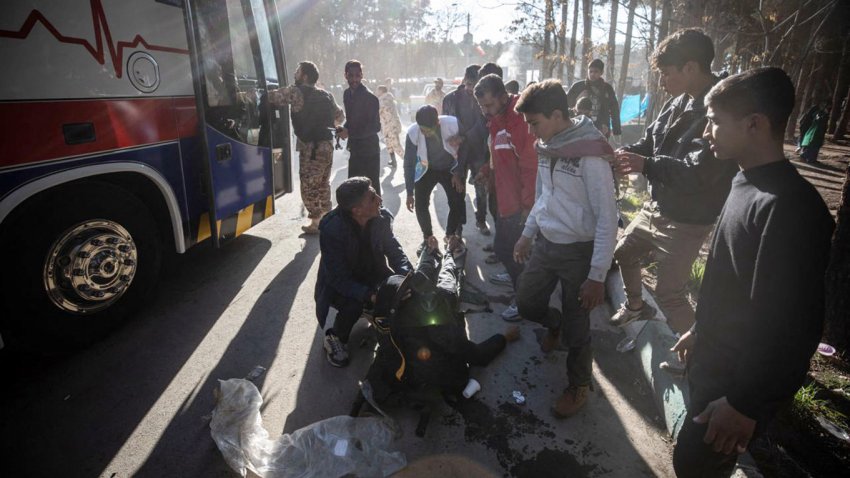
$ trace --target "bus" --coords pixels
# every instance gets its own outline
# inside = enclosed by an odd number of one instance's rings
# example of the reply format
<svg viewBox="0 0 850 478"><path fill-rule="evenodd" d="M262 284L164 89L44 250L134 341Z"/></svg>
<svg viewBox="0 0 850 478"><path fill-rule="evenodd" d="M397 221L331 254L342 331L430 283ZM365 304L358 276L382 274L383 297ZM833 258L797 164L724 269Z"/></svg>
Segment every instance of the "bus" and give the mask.
<svg viewBox="0 0 850 478"><path fill-rule="evenodd" d="M266 91L286 84L285 55L275 0L6 0L0 16L0 163L0 244L3 270L0 288L0 328L8 344L11 336L70 345L86 343L104 334L142 304L155 287L165 251L181 253L206 240L220 247L275 213L275 198L292 191L289 109L269 107Z"/></svg>

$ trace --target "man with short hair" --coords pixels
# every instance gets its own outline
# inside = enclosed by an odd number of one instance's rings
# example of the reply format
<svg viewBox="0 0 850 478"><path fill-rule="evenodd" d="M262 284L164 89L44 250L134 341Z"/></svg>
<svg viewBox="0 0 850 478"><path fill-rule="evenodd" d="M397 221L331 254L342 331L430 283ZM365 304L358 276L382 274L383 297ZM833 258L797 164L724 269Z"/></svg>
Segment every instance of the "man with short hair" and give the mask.
<svg viewBox="0 0 850 478"><path fill-rule="evenodd" d="M507 82L506 81L505 86L506 90L510 94L519 94L519 84L517 80L511 80Z"/></svg>
<svg viewBox="0 0 850 478"><path fill-rule="evenodd" d="M443 101L446 95L442 88L444 84L442 78L436 78L434 82L434 88L427 94L425 99L425 103L434 106L437 110L439 115L443 115Z"/></svg>
<svg viewBox="0 0 850 478"><path fill-rule="evenodd" d="M590 98L592 104L590 116L595 125L607 139L610 135L621 136L621 130L619 104L612 86L601 78L604 72L604 63L599 59L594 59L589 65L586 79L578 81L572 85L567 93L570 107L574 109L581 98Z"/></svg>
<svg viewBox="0 0 850 478"><path fill-rule="evenodd" d="M346 180L336 190L337 207L325 216L320 223L320 244L321 256L315 292L316 312L320 327L324 328L331 305L338 310L333 326L325 331L324 346L328 360L334 367L345 367L349 362L346 345L351 331L366 306L374 303L376 290L382 281L393 274L407 274L412 266L392 230L393 215L382 207L382 200L366 177L354 177Z"/></svg>
<svg viewBox="0 0 850 478"><path fill-rule="evenodd" d="M695 324L672 349L687 361L690 401L672 458L677 477L730 476L738 457L771 422L779 408L789 403L806 378L810 360L821 337L824 318L825 272L828 263L834 222L820 194L785 157L783 135L794 104L794 86L786 73L778 68L765 67L737 74L719 82L705 97L708 121L703 136L718 160L740 166L716 226L700 292Z"/></svg>
<svg viewBox="0 0 850 478"><path fill-rule="evenodd" d="M345 77L349 86L344 92L343 99L345 110L346 120L345 125L337 128L337 134L340 138L348 140L347 147L350 153L348 173L348 177L364 176L369 178L379 196L381 191L380 182L380 147L378 134L381 130L379 111L379 99L362 83L363 77L363 71L361 63L356 60L350 60L345 65Z"/></svg>
<svg viewBox="0 0 850 478"><path fill-rule="evenodd" d="M458 124L458 134L463 140L458 151L458 159L472 172L471 179L474 177L487 160L487 129L486 122L474 97L473 90L478 78L479 65L473 64L466 68L461 85L455 90L446 95L443 101L443 114L457 118ZM490 235L490 231L486 221L488 193L485 184L473 180L475 195L474 205L475 209L476 227L482 235ZM461 174L466 177L466 169ZM463 222L466 218L464 213Z"/></svg>
<svg viewBox="0 0 850 478"><path fill-rule="evenodd" d="M294 73L295 85L272 90L269 95L270 102L275 105L290 105L292 123L297 140L296 149L299 153L299 173L301 197L311 222L301 227L304 234L317 234L320 220L332 207L330 192L330 176L333 160L333 129L344 121L344 114L330 93L316 86L319 76L319 72L315 64L308 61L300 62Z"/></svg>
<svg viewBox="0 0 850 478"><path fill-rule="evenodd" d="M617 213L612 172L607 158L613 156L613 149L587 116L571 120L567 96L558 80L546 80L525 89L516 105L516 111L522 114L529 128L538 139L536 147L539 158L537 174L539 187L536 200L513 250L515 261L526 264L518 283L517 302L521 317L546 325L547 331L540 345L544 352L553 351L560 339L568 347L567 368L568 386L551 408L558 418L567 418L577 413L586 402L592 379L592 355L589 311L604 302L604 281L611 264L617 233ZM550 298L559 282L561 286L561 311L549 306Z"/></svg>
<svg viewBox="0 0 850 478"><path fill-rule="evenodd" d="M518 279L523 267L514 259L513 250L515 244L522 234L526 219L534 204L537 173L537 154L534 148L536 138L529 131L521 115L515 111L518 96L508 94L500 77L494 73L481 78L473 90L482 112L489 122L491 161L498 207L498 216L494 241L494 252L505 267L510 278L510 283L516 292ZM517 308L514 302L503 314L504 320L517 320ZM480 175L489 176L491 165L485 164L481 169Z"/></svg>
<svg viewBox="0 0 850 478"><path fill-rule="evenodd" d="M436 108L431 105L424 105L416 113L416 122L409 127L406 138L404 165L405 186L407 191L406 202L407 209L411 212L415 210L417 219L423 235L422 248L433 232L429 207L431 195L437 184L441 185L447 197L449 209L446 227L446 237L460 236L465 207L464 185L463 172L466 166L458 155L458 149L462 140L458 135L458 120L452 116L438 116Z"/></svg>
<svg viewBox="0 0 850 478"><path fill-rule="evenodd" d="M651 58L652 67L660 72L660 84L673 98L663 106L658 117L647 129L642 139L617 151L618 172L622 174L643 173L651 186L651 201L647 202L628 226L615 251L615 257L620 267L627 299L611 319L612 324L622 326L634 320L653 319L656 310L642 300L641 259L654 251L657 265L656 299L673 331L683 335L693 325L694 311L688 299L686 286L692 266L726 199L737 168L732 162L718 161L701 136L707 122L703 100L707 91L719 80L709 70L715 51L711 39L698 29L684 29L674 33L660 43ZM676 374L683 373L685 367L672 356L661 368Z"/></svg>

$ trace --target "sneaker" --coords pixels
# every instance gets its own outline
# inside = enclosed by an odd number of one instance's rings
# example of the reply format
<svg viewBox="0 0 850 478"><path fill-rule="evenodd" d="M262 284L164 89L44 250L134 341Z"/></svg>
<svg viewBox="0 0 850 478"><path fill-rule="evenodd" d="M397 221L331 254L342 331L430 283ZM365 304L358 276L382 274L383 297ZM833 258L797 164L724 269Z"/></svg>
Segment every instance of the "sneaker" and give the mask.
<svg viewBox="0 0 850 478"><path fill-rule="evenodd" d="M643 306L637 310L633 310L628 308L624 302L618 310L609 320L609 324L621 327L636 320L654 320L657 310L648 303L644 302Z"/></svg>
<svg viewBox="0 0 850 478"><path fill-rule="evenodd" d="M677 378L684 377L686 373L686 364L678 359L678 354L672 352L670 360L659 363L659 368L671 376Z"/></svg>
<svg viewBox="0 0 850 478"><path fill-rule="evenodd" d="M507 272L502 273L498 273L492 274L489 277L490 282L499 285L507 285L512 286L513 282L510 276Z"/></svg>
<svg viewBox="0 0 850 478"><path fill-rule="evenodd" d="M480 233L485 236L489 236L491 233L488 224L484 221L480 221L476 223L476 226Z"/></svg>
<svg viewBox="0 0 850 478"><path fill-rule="evenodd" d="M495 254L491 254L486 258L485 259L485 263L488 264L495 264L500 262L498 258Z"/></svg>
<svg viewBox="0 0 850 478"><path fill-rule="evenodd" d="M519 316L518 308L514 300L501 314L502 319L508 322L518 322L523 319Z"/></svg>
<svg viewBox="0 0 850 478"><path fill-rule="evenodd" d="M587 400L590 386L574 386L570 385L564 392L553 404L551 409L553 414L558 418L567 418L573 416L583 407Z"/></svg>
<svg viewBox="0 0 850 478"><path fill-rule="evenodd" d="M333 334L326 334L324 340L324 350L325 348L327 358L330 364L336 367L346 367L349 363L348 353L345 348L345 346L337 336Z"/></svg>

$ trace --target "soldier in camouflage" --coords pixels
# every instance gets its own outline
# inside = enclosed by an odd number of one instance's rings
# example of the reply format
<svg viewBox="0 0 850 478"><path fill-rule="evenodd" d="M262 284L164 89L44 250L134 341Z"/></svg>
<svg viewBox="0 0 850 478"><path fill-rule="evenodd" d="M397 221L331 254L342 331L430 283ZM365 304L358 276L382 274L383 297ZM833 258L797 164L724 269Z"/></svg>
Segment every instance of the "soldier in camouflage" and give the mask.
<svg viewBox="0 0 850 478"><path fill-rule="evenodd" d="M404 150L401 144L399 137L402 131L401 121L398 112L393 94L389 92L387 86L381 85L377 89L379 104L379 113L381 125L381 131L384 137L385 144L390 157L389 164L390 167L396 167L396 155L403 158L404 156Z"/></svg>
<svg viewBox="0 0 850 478"><path fill-rule="evenodd" d="M316 65L307 61L299 63L294 75L295 85L281 88L270 92L270 102L278 106L290 104L292 123L297 140L296 149L299 153L299 172L302 201L308 212L310 223L301 227L305 234L318 234L318 225L320 220L332 207L330 193L330 176L333 159L333 132L336 126L341 125L346 117L329 92L316 87L319 75Z"/></svg>

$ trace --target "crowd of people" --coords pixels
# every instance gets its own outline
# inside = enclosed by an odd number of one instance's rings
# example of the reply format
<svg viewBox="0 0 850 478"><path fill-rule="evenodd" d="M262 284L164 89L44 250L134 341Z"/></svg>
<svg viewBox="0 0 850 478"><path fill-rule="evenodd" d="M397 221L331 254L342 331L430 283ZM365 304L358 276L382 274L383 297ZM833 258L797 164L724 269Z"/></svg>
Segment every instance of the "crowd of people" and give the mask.
<svg viewBox="0 0 850 478"><path fill-rule="evenodd" d="M314 300L328 361L339 368L348 364L348 333L364 311L395 310L411 295L398 290L415 269L392 230L393 216L381 206L379 131L392 157L402 156L407 208L415 213L423 238L417 257L433 253L436 246L429 208L432 191L439 183L448 198L446 249L453 255L463 250L466 182L473 184L476 231L488 236L487 210L495 220L492 250L507 274L493 279L511 286L516 299L501 316L507 321L530 320L547 328L539 344L545 354L561 345L567 349L566 388L551 407L556 417L567 418L581 411L592 390L592 343L588 313L604 301L606 276L619 267L627 299L609 320L615 326L656 318L657 311L642 299L641 263L651 253L657 263L656 302L678 340L662 369L686 379L691 392L687 418L678 436L673 459L677 476L729 476L737 458L801 385L823 327L824 277L834 222L820 196L785 157L782 138L794 104L794 88L787 74L779 68L757 68L722 79L709 70L715 55L712 39L699 29L683 29L660 41L650 59L661 86L670 97L637 142L614 150L608 140L621 134L619 107L600 60L591 61L586 78L568 87L553 79L526 86L519 94L510 92L498 64L469 65L458 88L443 94L442 82L407 130L403 149L398 139L401 128L388 88L378 87L379 98L362 84L363 66L353 59L345 65L344 115L328 94L314 87L319 73L309 61L299 64L294 85L269 96L274 104L290 103L300 157L302 194L311 222L303 231L319 234L321 257ZM641 174L649 183L651 197L624 230L619 230L615 176ZM336 208L329 209L331 133L349 141L348 179L336 190ZM691 266L710 235L710 249L696 309L687 298L686 288ZM806 116L806 130L800 144L805 159L815 161L822 137L817 129L823 110L815 109ZM389 283L393 288L391 308L380 296ZM550 306L550 297L560 284L560 308ZM330 307L338 310L332 327L326 325Z"/></svg>

